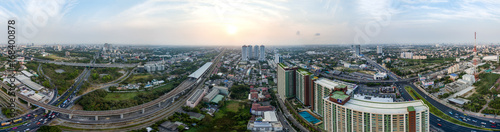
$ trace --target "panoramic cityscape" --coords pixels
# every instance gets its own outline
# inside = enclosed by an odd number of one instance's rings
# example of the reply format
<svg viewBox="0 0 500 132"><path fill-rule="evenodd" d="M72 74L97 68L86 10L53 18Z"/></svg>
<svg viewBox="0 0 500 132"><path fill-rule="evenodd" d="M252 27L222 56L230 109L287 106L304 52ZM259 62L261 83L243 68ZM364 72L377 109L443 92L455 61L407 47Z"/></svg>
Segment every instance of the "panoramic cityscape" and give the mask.
<svg viewBox="0 0 500 132"><path fill-rule="evenodd" d="M379 1L363 0L344 1L336 0L256 0L252 1L238 0L189 1L167 0L80 1L76 0L26 0L22 1L0 0L0 30L4 30L0 35L0 116L0 132L81 132L85 131L124 132L215 132L271 131L286 132L479 132L500 131L500 91L500 25L500 2L489 0L415 0L411 1L383 0Z"/></svg>

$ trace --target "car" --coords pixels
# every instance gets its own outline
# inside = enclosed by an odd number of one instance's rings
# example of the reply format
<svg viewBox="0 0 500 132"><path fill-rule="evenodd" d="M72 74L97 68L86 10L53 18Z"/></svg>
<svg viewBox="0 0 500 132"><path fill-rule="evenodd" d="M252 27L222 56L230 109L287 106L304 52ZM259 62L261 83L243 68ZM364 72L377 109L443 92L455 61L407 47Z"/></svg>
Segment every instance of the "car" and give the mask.
<svg viewBox="0 0 500 132"><path fill-rule="evenodd" d="M436 125L441 126L443 126L439 123Z"/></svg>
<svg viewBox="0 0 500 132"><path fill-rule="evenodd" d="M477 120L472 120L472 122L477 122Z"/></svg>
<svg viewBox="0 0 500 132"><path fill-rule="evenodd" d="M14 130L18 128L19 127L13 127L15 128L11 128Z"/></svg>
<svg viewBox="0 0 500 132"><path fill-rule="evenodd" d="M480 126L484 128L486 126L482 125Z"/></svg>
<svg viewBox="0 0 500 132"><path fill-rule="evenodd" d="M442 120L438 119L436 120L439 122Z"/></svg>
<svg viewBox="0 0 500 132"><path fill-rule="evenodd" d="M25 131L29 131L30 129L31 128L27 128L26 130L25 128Z"/></svg>
<svg viewBox="0 0 500 132"><path fill-rule="evenodd" d="M481 122L481 124L485 125L486 123L485 122Z"/></svg>
<svg viewBox="0 0 500 132"><path fill-rule="evenodd" d="M494 125L490 126L493 128L496 128L496 126Z"/></svg>
<svg viewBox="0 0 500 132"><path fill-rule="evenodd" d="M42 122L37 122L36 125L40 125L41 123Z"/></svg>
<svg viewBox="0 0 500 132"><path fill-rule="evenodd" d="M43 119L44 118L40 118L39 121L42 121Z"/></svg>

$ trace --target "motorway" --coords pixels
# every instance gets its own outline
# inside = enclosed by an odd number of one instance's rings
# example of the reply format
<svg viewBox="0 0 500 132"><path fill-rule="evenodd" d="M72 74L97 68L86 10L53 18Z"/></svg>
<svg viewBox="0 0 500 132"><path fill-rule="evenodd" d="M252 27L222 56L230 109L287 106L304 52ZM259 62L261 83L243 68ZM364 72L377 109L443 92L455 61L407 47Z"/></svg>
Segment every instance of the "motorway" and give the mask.
<svg viewBox="0 0 500 132"><path fill-rule="evenodd" d="M411 88L423 97L430 103L435 107L437 108L446 114L458 120L461 120L466 123L480 127L483 127L493 129L498 129L500 126L499 122L500 123L498 119L494 120L498 124L492 124L489 119L484 118L480 118L473 116L469 116L459 111L460 110L453 109L435 100L424 93L418 88L415 85L411 84L406 84L402 87L408 86L413 87ZM463 121L464 116L469 121ZM463 129L460 129L456 131L460 131ZM430 124L433 125L437 125L435 124Z"/></svg>
<svg viewBox="0 0 500 132"><path fill-rule="evenodd" d="M492 124L489 119L484 118L480 118L472 116L468 116L458 110L449 107L435 100L427 95L414 85L409 82L417 77L400 80L401 78L395 75L391 71L387 70L374 61L367 58L367 62L371 64L369 65L375 66L382 71L386 71L391 79L396 79L395 83L399 89L402 93L402 97L406 100L413 100L409 93L403 88L407 86L410 87L424 98L435 107L437 108L446 114L456 119L475 126L493 129L497 129L497 127L500 127L500 124ZM449 122L438 117L431 113L430 116L430 125L441 130L448 132L449 131L460 132L483 131L479 130L462 126ZM492 120L498 123L500 123L500 120ZM362 82L362 80L352 80L355 81ZM442 125L440 127L438 123ZM351 80L350 78L346 80ZM427 73L430 74L432 73Z"/></svg>
<svg viewBox="0 0 500 132"><path fill-rule="evenodd" d="M7 127L8 127L12 125L23 124L21 125L16 127L12 127L7 129L1 130L0 131L27 131L36 129L40 126L50 123L50 121L54 119L59 114L54 112L46 113L45 114L46 111L42 108L38 108L33 111L18 118L14 118L14 119L18 119L22 118L22 121L6 126ZM88 78L90 74L90 70L85 69L76 79L77 81L72 85L68 91L77 91L79 87L83 84L82 78ZM68 94L71 94L71 92L66 92L59 98L64 97L68 97ZM15 93L17 97L26 97L23 95L19 94ZM51 104L56 104L62 101L59 100L54 102ZM5 87L6 86L4 83L0 83ZM53 101L56 96L54 94ZM1 122L5 122L7 121L3 121Z"/></svg>

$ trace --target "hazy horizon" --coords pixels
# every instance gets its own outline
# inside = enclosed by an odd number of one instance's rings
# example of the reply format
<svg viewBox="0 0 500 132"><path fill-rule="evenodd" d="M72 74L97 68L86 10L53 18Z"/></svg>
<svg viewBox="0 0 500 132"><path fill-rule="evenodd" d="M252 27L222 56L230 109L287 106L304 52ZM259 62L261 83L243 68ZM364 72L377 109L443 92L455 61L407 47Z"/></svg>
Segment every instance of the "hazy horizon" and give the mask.
<svg viewBox="0 0 500 132"><path fill-rule="evenodd" d="M238 0L233 1L223 0L198 1L166 0L144 0L140 1L128 0L99 1L55 0L39 1L33 0L22 1L4 0L0 5L0 25L6 25L7 19L16 18L18 44L34 43L39 44L102 44L107 43L125 45L194 45L221 46L264 45L273 46L294 45L379 44L433 44L437 43L474 44L474 32L477 32L477 41L479 45L490 44L498 44L500 40L497 36L500 32L500 1L486 0L461 0L457 1L439 0L419 0L407 1L385 0L378 1L364 0L345 1L335 0L298 0L294 1L282 0L265 1L261 0L250 1ZM0 26L0 30L7 31L6 26ZM7 39L2 37L0 43L6 43ZM1 32L1 36L7 32Z"/></svg>

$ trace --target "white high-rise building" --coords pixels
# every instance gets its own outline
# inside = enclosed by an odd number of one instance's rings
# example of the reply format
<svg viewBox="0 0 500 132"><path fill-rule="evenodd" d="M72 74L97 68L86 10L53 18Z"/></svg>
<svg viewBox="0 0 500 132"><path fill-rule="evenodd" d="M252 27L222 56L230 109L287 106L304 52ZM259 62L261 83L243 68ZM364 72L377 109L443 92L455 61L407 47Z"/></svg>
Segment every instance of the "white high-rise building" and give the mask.
<svg viewBox="0 0 500 132"><path fill-rule="evenodd" d="M275 59L275 63L281 63L283 59L282 58L280 54L278 53L276 53L275 56L274 61Z"/></svg>
<svg viewBox="0 0 500 132"><path fill-rule="evenodd" d="M262 45L260 47L260 55L259 60L261 61L265 61L265 47L266 46Z"/></svg>
<svg viewBox="0 0 500 132"><path fill-rule="evenodd" d="M252 47L253 46L249 45L247 47L247 56L248 60L252 59L253 58L252 55L253 57L252 51Z"/></svg>
<svg viewBox="0 0 500 132"><path fill-rule="evenodd" d="M254 50L253 58L255 59L259 59L259 46L257 45L255 45Z"/></svg>
<svg viewBox="0 0 500 132"><path fill-rule="evenodd" d="M382 49L382 47L381 46L377 46L377 52L375 53L379 54L383 54Z"/></svg>
<svg viewBox="0 0 500 132"><path fill-rule="evenodd" d="M247 53L248 49L247 51L247 47L248 46L244 45L242 47L242 53L241 60L244 61L248 61L248 55L247 57L248 54Z"/></svg>

